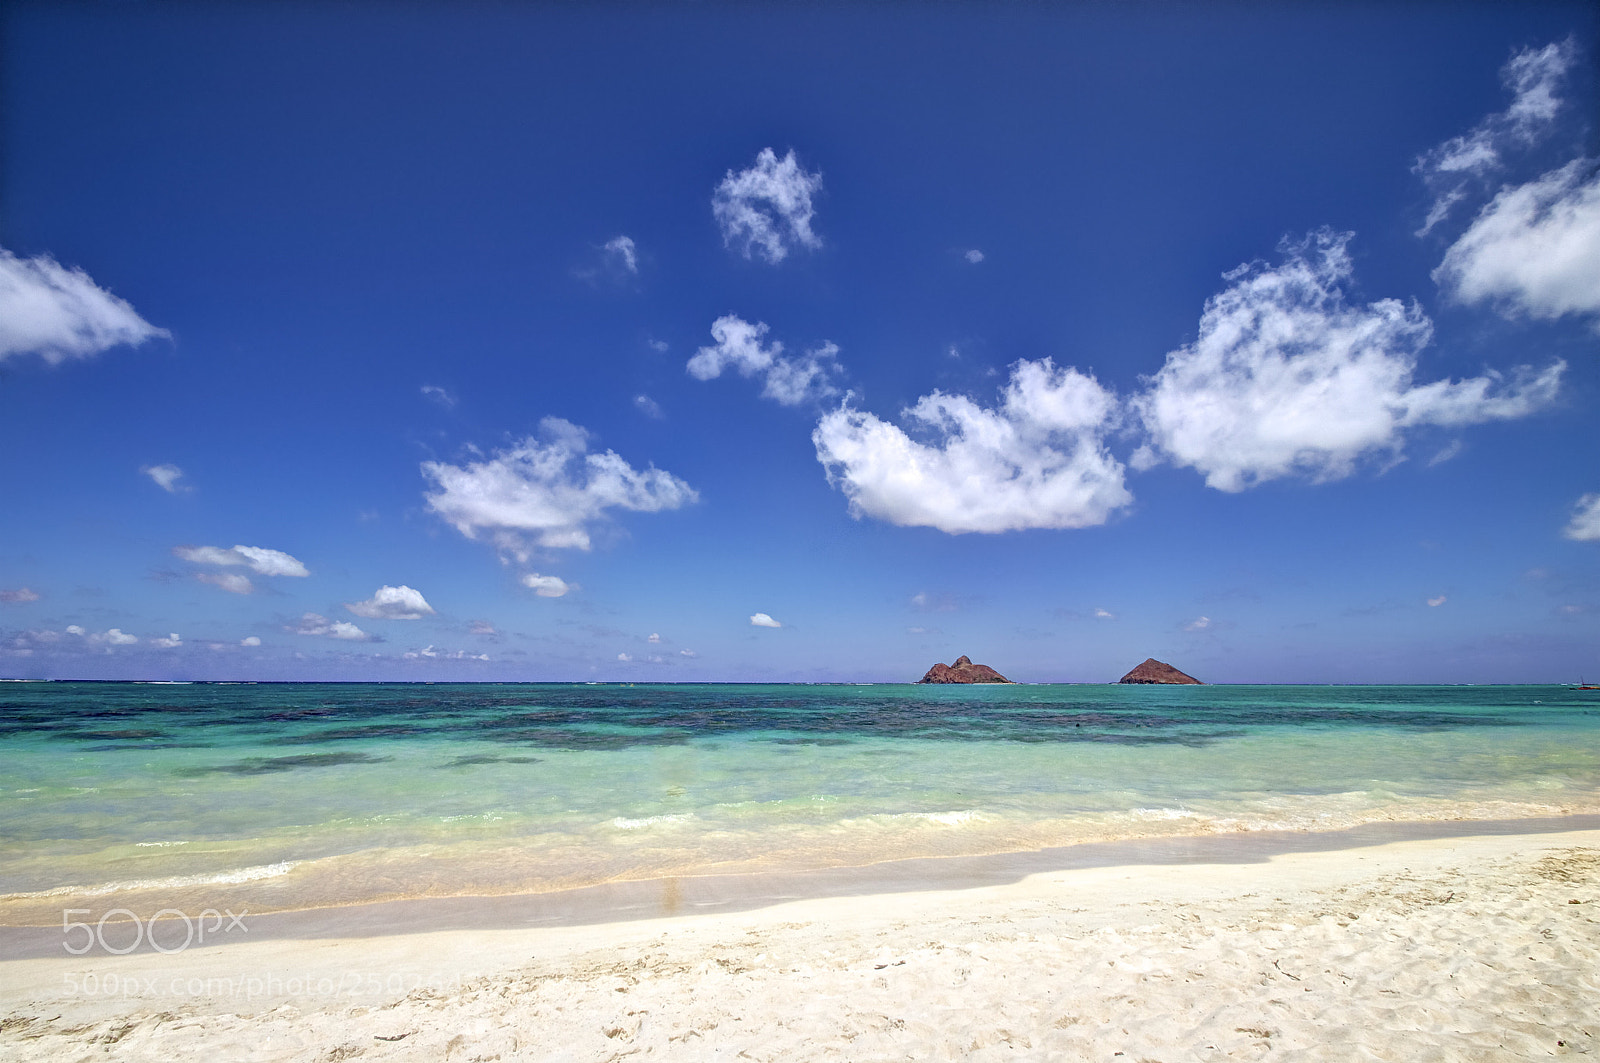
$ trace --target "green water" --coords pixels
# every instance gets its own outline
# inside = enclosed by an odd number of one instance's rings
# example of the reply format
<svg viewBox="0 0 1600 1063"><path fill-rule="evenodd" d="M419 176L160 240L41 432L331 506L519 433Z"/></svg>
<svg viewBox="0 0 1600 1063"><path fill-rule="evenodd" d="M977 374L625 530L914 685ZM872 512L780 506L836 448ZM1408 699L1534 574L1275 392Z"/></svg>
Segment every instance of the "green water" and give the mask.
<svg viewBox="0 0 1600 1063"><path fill-rule="evenodd" d="M1336 829L1374 821L1513 818L1600 812L1600 696L1558 687L1385 687L326 685L3 684L0 702L0 922L31 920L64 897L246 898L259 909L346 903L386 897L537 890L664 875L863 864L892 858L1013 851L1085 841L1228 831Z"/></svg>

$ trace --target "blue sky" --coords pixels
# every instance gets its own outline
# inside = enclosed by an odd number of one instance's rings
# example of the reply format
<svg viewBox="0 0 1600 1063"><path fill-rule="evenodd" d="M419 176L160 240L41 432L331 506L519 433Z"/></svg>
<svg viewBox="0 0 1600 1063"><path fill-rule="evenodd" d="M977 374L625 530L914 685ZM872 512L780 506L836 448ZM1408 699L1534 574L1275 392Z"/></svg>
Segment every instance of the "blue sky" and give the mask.
<svg viewBox="0 0 1600 1063"><path fill-rule="evenodd" d="M908 680L963 653L1022 681L1110 681L1150 655L1214 682L1522 682L1600 677L1600 179L1596 175L1596 12L1588 5L351 5L85 3L6 7L0 218L0 676L174 679Z"/></svg>

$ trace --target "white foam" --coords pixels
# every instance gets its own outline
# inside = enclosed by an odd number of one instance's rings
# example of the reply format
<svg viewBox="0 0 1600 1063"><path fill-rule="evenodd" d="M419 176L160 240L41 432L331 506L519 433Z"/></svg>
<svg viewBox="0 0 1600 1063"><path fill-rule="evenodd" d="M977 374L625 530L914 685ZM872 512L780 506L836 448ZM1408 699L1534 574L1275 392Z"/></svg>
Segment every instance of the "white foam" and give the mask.
<svg viewBox="0 0 1600 1063"><path fill-rule="evenodd" d="M945 812L917 813L906 813L907 818L920 819L948 826L959 826L982 818L982 813L977 810L957 810Z"/></svg>
<svg viewBox="0 0 1600 1063"><path fill-rule="evenodd" d="M686 822L695 818L692 812L680 814L663 815L634 819L623 817L616 817L608 821L609 825L619 829L630 830L643 828L659 824L670 824Z"/></svg>
<svg viewBox="0 0 1600 1063"><path fill-rule="evenodd" d="M142 842L134 843L136 847L166 847L188 845L189 841L157 841L155 842Z"/></svg>
<svg viewBox="0 0 1600 1063"><path fill-rule="evenodd" d="M184 888L197 886L238 884L286 875L299 861L284 861L278 863L217 873L115 882L86 886L65 886L42 891L14 893L0 895L3 900L31 899L64 896L99 896L123 891Z"/></svg>
<svg viewBox="0 0 1600 1063"><path fill-rule="evenodd" d="M1200 818L1198 814L1185 809L1177 808L1137 808L1131 810L1130 814L1136 819L1144 821L1159 820L1171 820L1195 818Z"/></svg>

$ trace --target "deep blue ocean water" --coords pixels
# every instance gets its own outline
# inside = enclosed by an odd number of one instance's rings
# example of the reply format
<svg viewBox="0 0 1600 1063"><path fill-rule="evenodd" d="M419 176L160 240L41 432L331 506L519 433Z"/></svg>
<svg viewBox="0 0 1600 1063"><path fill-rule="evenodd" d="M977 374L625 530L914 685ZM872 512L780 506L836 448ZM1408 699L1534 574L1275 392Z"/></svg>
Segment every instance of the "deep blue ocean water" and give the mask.
<svg viewBox="0 0 1600 1063"><path fill-rule="evenodd" d="M1514 818L1600 812L1600 693L1553 687L756 686L0 683L0 923L69 897L195 896L231 890L262 909L347 903L384 897L545 890L622 878L863 864L892 858L1016 851L1083 841L1248 830L1331 830L1376 821Z"/></svg>

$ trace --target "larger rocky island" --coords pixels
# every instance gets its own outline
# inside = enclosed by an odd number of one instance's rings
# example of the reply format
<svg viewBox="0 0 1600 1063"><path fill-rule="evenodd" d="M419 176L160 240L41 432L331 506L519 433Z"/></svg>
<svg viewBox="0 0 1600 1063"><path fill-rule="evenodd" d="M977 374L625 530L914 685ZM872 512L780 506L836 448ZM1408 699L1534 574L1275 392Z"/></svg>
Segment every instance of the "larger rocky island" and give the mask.
<svg viewBox="0 0 1600 1063"><path fill-rule="evenodd" d="M1148 658L1126 674L1117 682L1121 684L1185 684L1204 685L1201 681L1180 671L1169 664Z"/></svg>
<svg viewBox="0 0 1600 1063"><path fill-rule="evenodd" d="M933 665L919 682L919 684L964 684L987 683L1008 683L1012 682L993 669L985 665L974 664L964 655L957 658L953 665L946 665L940 662Z"/></svg>

